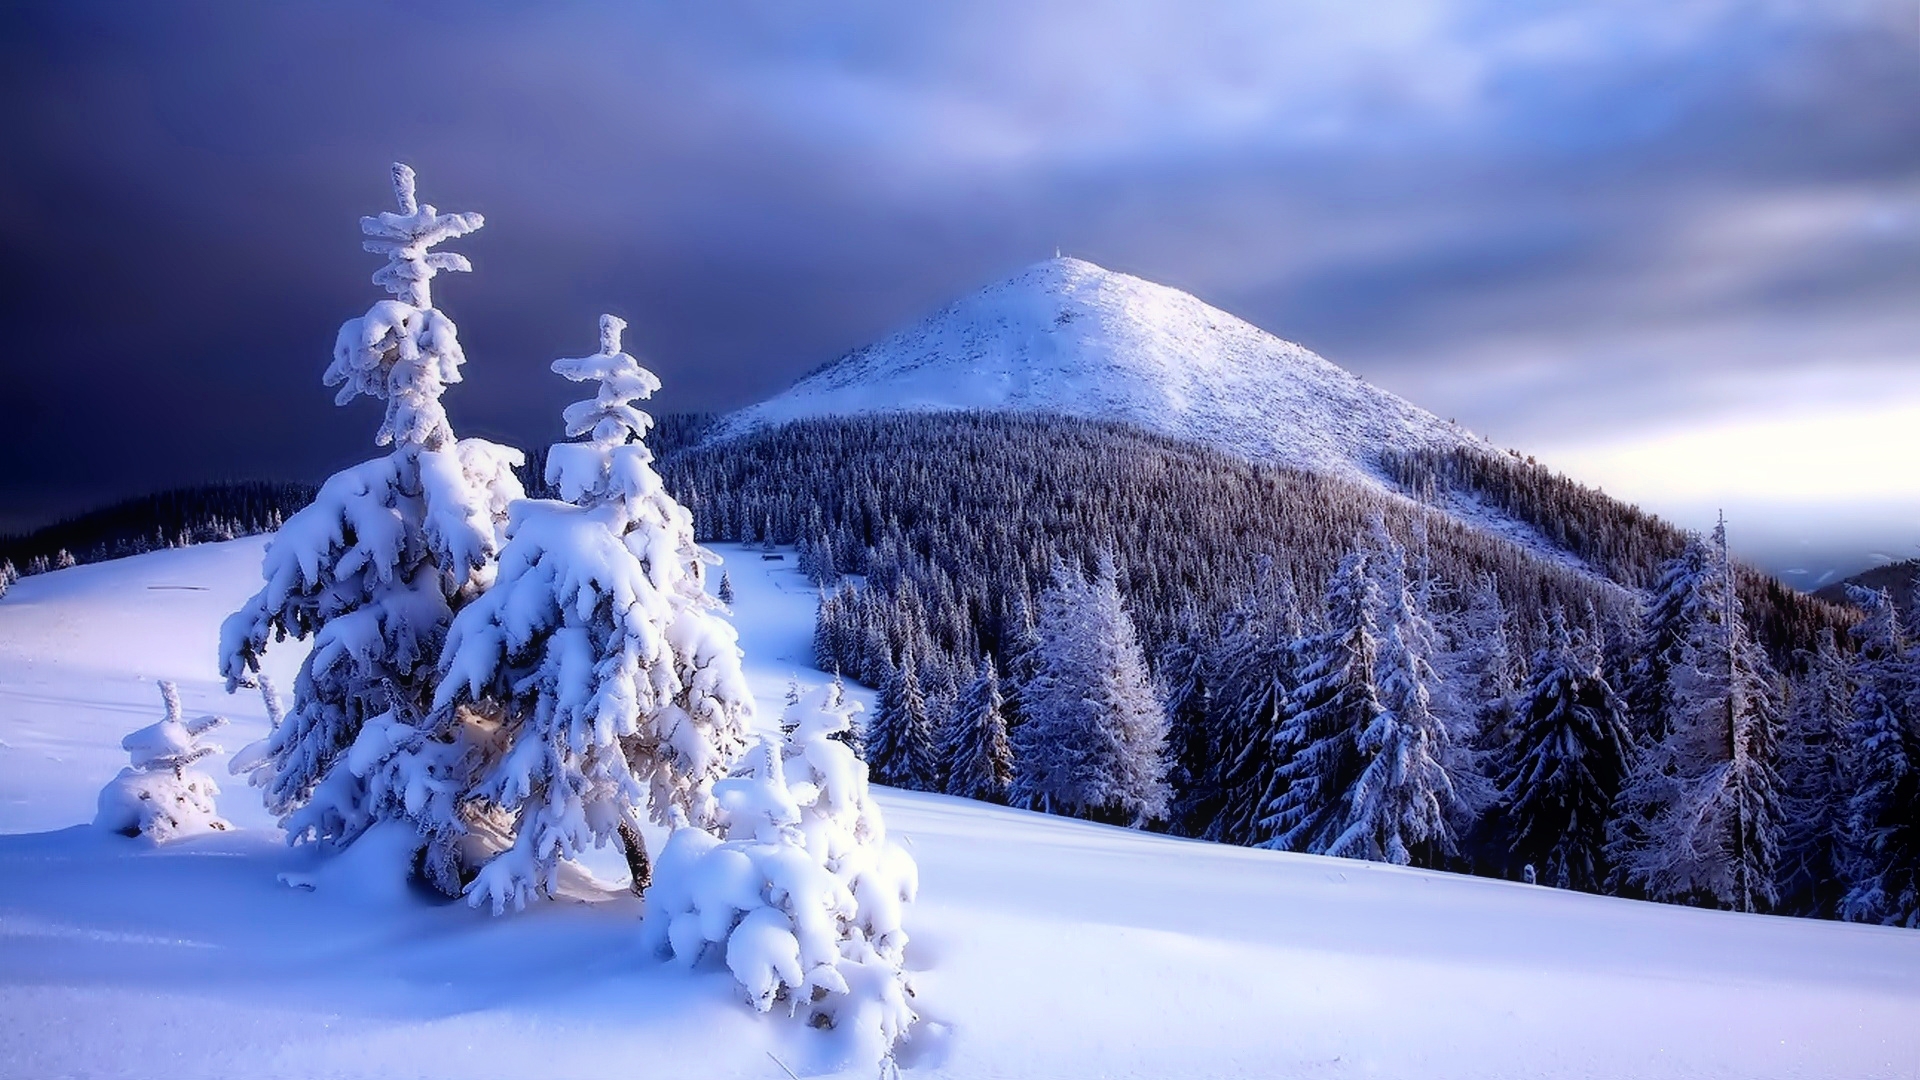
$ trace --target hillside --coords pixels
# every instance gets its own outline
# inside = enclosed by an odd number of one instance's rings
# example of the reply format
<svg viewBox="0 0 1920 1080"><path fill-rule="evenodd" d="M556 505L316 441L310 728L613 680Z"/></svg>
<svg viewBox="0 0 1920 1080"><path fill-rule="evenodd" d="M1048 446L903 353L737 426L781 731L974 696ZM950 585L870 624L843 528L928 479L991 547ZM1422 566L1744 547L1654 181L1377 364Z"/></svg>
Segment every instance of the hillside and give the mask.
<svg viewBox="0 0 1920 1080"><path fill-rule="evenodd" d="M1849 587L1856 586L1872 590L1886 589L1890 592L1896 608L1904 613L1911 613L1920 602L1920 559L1911 559L1873 568L1839 582L1829 584L1816 591L1814 596L1836 603L1851 603L1848 594Z"/></svg>
<svg viewBox="0 0 1920 1080"><path fill-rule="evenodd" d="M710 438L724 438L797 419L901 411L1009 410L1119 421L1268 463L1373 480L1381 450L1485 445L1470 433L1362 380L1307 350L1177 290L1069 258L1055 258L960 299L924 320L819 369L767 401L723 417Z"/></svg>
<svg viewBox="0 0 1920 1080"><path fill-rule="evenodd" d="M907 913L924 1023L903 1061L905 1077L1417 1077L1888 1078L1909 1076L1920 1055L1920 933L1871 927L1707 912L1318 857L1220 847L932 796L882 791L885 814L922 865L922 900ZM87 829L96 789L124 762L119 737L155 717L154 678L179 679L190 710L223 709L237 722L219 741L236 748L265 727L257 700L220 694L211 659L218 618L254 588L261 539L149 554L30 578L0 603L0 880L0 1072L21 1076L180 1077L638 1075L768 1078L827 1069L814 1033L740 1005L725 971L678 972L642 955L634 944L637 909L608 867L576 876L565 900L502 919L410 893L371 889L346 866L309 892L278 884L276 874L308 869L236 781L220 801L238 831L157 850ZM804 663L814 591L782 559L726 548L755 694L771 716L791 674L819 679ZM278 675L299 656L292 646L272 655Z"/></svg>

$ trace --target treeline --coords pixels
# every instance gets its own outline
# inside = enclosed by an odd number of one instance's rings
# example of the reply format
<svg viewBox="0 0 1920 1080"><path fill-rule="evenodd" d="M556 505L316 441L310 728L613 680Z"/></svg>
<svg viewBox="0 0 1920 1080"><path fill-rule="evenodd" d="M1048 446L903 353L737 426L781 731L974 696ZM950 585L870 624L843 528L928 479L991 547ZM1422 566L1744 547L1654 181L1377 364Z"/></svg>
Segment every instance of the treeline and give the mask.
<svg viewBox="0 0 1920 1080"><path fill-rule="evenodd" d="M1457 582L1496 577L1504 604L1517 611L1566 606L1625 616L1629 593L1444 515L1346 479L1265 465L1118 424L1034 415L961 413L807 420L667 456L661 470L672 491L692 509L701 539L798 545L808 569L829 592L823 621L836 625L832 658L847 676L876 686L884 673L881 652L896 652L906 611L923 621L939 653L969 663L984 653L1007 659L1007 642L1052 574L1055 561L1091 569L1104 552L1113 557L1149 655L1158 654L1190 627L1217 623L1261 572L1283 572L1306 595L1317 595L1355 536L1377 515L1403 541L1422 535L1435 575ZM831 588L841 575L857 575L860 584Z"/></svg>
<svg viewBox="0 0 1920 1080"><path fill-rule="evenodd" d="M1383 472L1411 496L1436 505L1446 505L1450 497L1468 497L1526 524L1549 543L1572 554L1613 581L1640 591L1652 587L1662 566L1682 553L1689 534L1669 522L1557 473L1513 451L1502 454L1461 448L1400 450L1384 449L1380 459ZM1797 670L1801 660L1795 652L1827 626L1850 625L1858 613L1850 606L1799 592L1770 575L1736 563L1735 572L1739 596L1758 635L1776 665Z"/></svg>
<svg viewBox="0 0 1920 1080"><path fill-rule="evenodd" d="M233 481L178 488L128 499L22 534L0 536L0 562L9 563L23 573L33 573L60 566L101 561L169 547L234 538L276 530L284 519L311 501L316 490L311 484L268 481Z"/></svg>

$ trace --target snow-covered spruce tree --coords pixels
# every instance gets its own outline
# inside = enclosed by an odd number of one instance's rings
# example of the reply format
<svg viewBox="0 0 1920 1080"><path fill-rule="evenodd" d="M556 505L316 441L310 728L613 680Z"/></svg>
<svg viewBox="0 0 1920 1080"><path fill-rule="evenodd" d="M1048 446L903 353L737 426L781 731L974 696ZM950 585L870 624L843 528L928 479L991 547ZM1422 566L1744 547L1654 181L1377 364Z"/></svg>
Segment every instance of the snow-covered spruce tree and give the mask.
<svg viewBox="0 0 1920 1080"><path fill-rule="evenodd" d="M480 439L455 440L439 397L459 378L464 357L453 322L433 306L430 284L439 271L471 269L465 257L430 249L482 227L479 214L445 214L415 200L414 174L405 165L393 166L398 211L361 219L366 249L389 259L373 280L393 295L342 325L325 378L343 405L361 394L385 401L385 416L375 439L392 453L334 474L307 507L287 519L264 556L264 588L221 627L221 666L230 690L253 682L269 640L289 636L314 642L295 682L291 711L257 751L243 755L292 842L312 841L343 848L381 821L405 822L422 840L420 869L438 888L457 895L468 870L461 849L468 826L457 801L480 754L469 725L430 722L440 648L450 618L491 582L508 504L523 495L513 471L521 452Z"/></svg>
<svg viewBox="0 0 1920 1080"><path fill-rule="evenodd" d="M1780 774L1786 823L1782 841L1779 877L1782 910L1807 916L1832 917L1846 888L1848 863L1847 803L1853 787L1849 737L1853 684L1831 628L1821 630L1813 649L1801 651L1802 674L1793 681L1781 750Z"/></svg>
<svg viewBox="0 0 1920 1080"><path fill-rule="evenodd" d="M716 596L720 603L730 609L735 601L734 592L730 576L723 568Z"/></svg>
<svg viewBox="0 0 1920 1080"><path fill-rule="evenodd" d="M1039 604L1034 674L1022 691L1026 720L1011 736L1015 767L1011 796L1015 803L1048 811L1138 827L1166 816L1170 794L1166 780L1167 717L1120 593L1117 570L1110 555L1103 554L1093 581L1061 566Z"/></svg>
<svg viewBox="0 0 1920 1080"><path fill-rule="evenodd" d="M551 446L545 479L566 501L524 500L513 505L496 581L456 617L448 634L434 707L443 716L468 705L497 723L492 757L462 794L463 801L512 818L512 845L492 856L466 889L472 903L489 902L496 912L553 891L560 862L618 836L625 845L636 891L644 890L651 874L639 826L645 806L663 823L675 809L697 824L708 823L714 810L709 789L742 750L753 702L742 675L736 635L704 588L704 567L714 558L694 544L691 515L664 490L643 440L651 420L633 404L659 388L658 380L620 347L624 321L604 314L599 353L554 362L552 370L574 381L597 380L597 395L565 409L566 431L580 441Z"/></svg>
<svg viewBox="0 0 1920 1080"><path fill-rule="evenodd" d="M1608 852L1628 884L1656 900L1712 905L1748 912L1770 910L1777 898L1776 874L1783 821L1775 767L1779 738L1779 692L1775 672L1747 629L1737 595L1722 524L1716 527L1705 573L1696 576L1681 652L1670 672L1672 709L1668 733L1641 753L1618 798Z"/></svg>
<svg viewBox="0 0 1920 1080"><path fill-rule="evenodd" d="M1437 648L1432 626L1409 579L1405 554L1376 516L1371 529L1374 557L1370 560L1382 605L1376 672L1382 709L1357 733L1355 744L1364 766L1346 796L1348 824L1326 853L1401 864L1437 865L1442 858L1455 852L1456 832L1468 826L1487 797L1477 792L1478 778L1468 773L1465 752L1455 747L1450 727L1434 706L1443 691L1431 662Z"/></svg>
<svg viewBox="0 0 1920 1080"><path fill-rule="evenodd" d="M1277 760L1277 733L1291 712L1298 671L1302 622L1292 577L1267 560L1261 564L1249 595L1231 612L1211 658L1215 685L1208 697L1207 736L1187 747L1190 758L1208 757L1209 766L1189 765L1189 774L1199 778L1180 798L1179 809L1197 836L1220 842L1251 845L1268 839L1263 822Z"/></svg>
<svg viewBox="0 0 1920 1080"><path fill-rule="evenodd" d="M1324 602L1325 628L1302 642L1300 681L1289 710L1274 739L1278 760L1266 798L1267 816L1262 823L1268 834L1261 847L1326 854L1348 830L1347 796L1366 764L1358 749L1358 734L1384 712L1379 686L1378 588L1369 566L1371 551L1361 546L1342 558L1328 584Z"/></svg>
<svg viewBox="0 0 1920 1080"><path fill-rule="evenodd" d="M873 721L867 725L865 733L867 756L876 783L909 790L938 791L938 751L927 701L920 684L918 657L909 643L883 687Z"/></svg>
<svg viewBox="0 0 1920 1080"><path fill-rule="evenodd" d="M1275 739L1279 760L1268 795L1268 846L1395 863L1432 865L1455 851L1455 837L1478 809L1448 766L1465 758L1453 748L1452 732L1433 708L1435 633L1407 574L1405 553L1377 517L1359 545L1343 560L1328 587L1327 629L1302 645L1306 665L1288 717Z"/></svg>
<svg viewBox="0 0 1920 1080"><path fill-rule="evenodd" d="M847 1041L847 1053L885 1062L915 1017L903 959L908 939L902 924L903 907L918 891L917 869L903 850L887 841L882 816L868 794L866 768L839 738L859 707L828 687L805 691L784 717L784 745L762 738L714 789L720 808L712 831L680 824L663 849L643 931L651 948L690 966L710 951L718 951L752 1005L764 1013L778 1004L817 1027L830 1027Z"/></svg>
<svg viewBox="0 0 1920 1080"><path fill-rule="evenodd" d="M1674 700L1671 671L1679 659L1689 627L1701 618L1699 607L1705 601L1700 579L1712 573L1713 554L1704 537L1689 533L1683 552L1663 565L1647 597L1634 650L1635 660L1625 681L1624 696L1629 709L1629 723L1637 739L1649 743L1661 741L1673 725Z"/></svg>
<svg viewBox="0 0 1920 1080"><path fill-rule="evenodd" d="M0 560L0 597L4 597L11 588L17 581L20 575L10 560Z"/></svg>
<svg viewBox="0 0 1920 1080"><path fill-rule="evenodd" d="M1550 617L1547 643L1532 660L1533 683L1518 705L1513 745L1501 777L1501 799L1510 830L1510 848L1515 864L1534 866L1539 882L1561 888L1598 891L1606 880L1605 853L1607 821L1631 760L1632 743L1625 719L1625 706L1603 676L1600 648L1581 628L1569 628L1563 612L1555 608Z"/></svg>
<svg viewBox="0 0 1920 1080"><path fill-rule="evenodd" d="M1012 758L997 665L990 655L982 659L975 677L957 706L941 750L946 762L947 794L995 803L1006 802L1012 775Z"/></svg>
<svg viewBox="0 0 1920 1080"><path fill-rule="evenodd" d="M1518 698L1523 686L1523 665L1514 653L1507 612L1499 596L1497 579L1489 572L1479 576L1464 608L1452 625L1454 641L1445 665L1450 678L1456 681L1458 698L1467 705L1472 731L1463 734L1475 745L1484 749L1510 746L1518 713Z"/></svg>
<svg viewBox="0 0 1920 1080"><path fill-rule="evenodd" d="M1851 672L1856 688L1852 704L1849 734L1853 788L1847 804L1847 888L1838 909L1846 920L1920 927L1920 731L1916 731L1916 684L1913 653L1908 649L1890 593L1855 589L1852 598L1868 612L1855 631L1860 648Z"/></svg>
<svg viewBox="0 0 1920 1080"><path fill-rule="evenodd" d="M214 799L220 791L211 778L190 767L205 757L220 752L219 747L203 741L203 735L227 722L220 716L206 716L184 722L176 687L172 682L160 681L159 688L166 711L162 720L125 736L121 744L132 760L99 794L95 826L129 836L143 836L159 841L231 828L218 814Z"/></svg>

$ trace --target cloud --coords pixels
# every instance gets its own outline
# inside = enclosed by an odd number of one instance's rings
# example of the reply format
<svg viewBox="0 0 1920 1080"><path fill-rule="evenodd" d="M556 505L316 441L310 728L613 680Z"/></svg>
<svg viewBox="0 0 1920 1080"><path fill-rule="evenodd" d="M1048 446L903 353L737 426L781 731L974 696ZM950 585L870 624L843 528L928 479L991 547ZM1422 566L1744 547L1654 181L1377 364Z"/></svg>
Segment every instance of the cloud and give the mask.
<svg viewBox="0 0 1920 1080"><path fill-rule="evenodd" d="M371 416L333 411L317 382L333 327L372 298L353 220L382 202L386 161L407 158L439 205L486 212L490 225L464 244L477 272L440 290L474 359L448 402L463 429L527 442L552 438L565 396L545 362L582 346L600 309L620 310L667 385L663 407L732 408L976 285L1063 247L1077 255L1185 288L1496 438L1529 447L1569 433L1650 432L1750 411L1823 381L1881 383L1912 359L1920 157L1915 3L1620 0L1610 4L1416 0L1085 4L1053 2L633 5L397 4L131 6L77 1L0 9L0 217L9 394L0 400L0 459L36 462L0 484L0 501L49 505L50 490L108 494L244 471L312 475L368 452Z"/></svg>

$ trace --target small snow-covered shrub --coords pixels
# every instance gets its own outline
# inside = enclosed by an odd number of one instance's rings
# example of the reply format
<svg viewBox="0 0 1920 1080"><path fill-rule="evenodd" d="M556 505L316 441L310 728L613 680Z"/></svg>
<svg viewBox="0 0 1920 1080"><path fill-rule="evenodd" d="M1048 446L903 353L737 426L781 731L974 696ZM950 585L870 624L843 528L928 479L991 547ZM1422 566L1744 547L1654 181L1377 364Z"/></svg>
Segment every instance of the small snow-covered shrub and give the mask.
<svg viewBox="0 0 1920 1080"><path fill-rule="evenodd" d="M95 825L128 836L144 835L157 841L230 828L217 814L215 800L219 790L211 778L189 766L221 750L201 739L207 732L226 723L224 717L206 716L183 722L176 686L163 680L159 685L167 714L161 721L133 732L121 741L132 762L100 791Z"/></svg>
<svg viewBox="0 0 1920 1080"><path fill-rule="evenodd" d="M661 851L644 930L651 947L689 966L710 953L723 959L752 1005L765 1013L777 1004L816 1027L832 1028L850 1040L850 1051L884 1059L916 1018L903 960L908 937L902 925L903 906L918 892L917 866L903 850L887 841L881 813L868 796L866 766L836 735L847 731L860 705L843 701L833 685L808 691L788 710L783 726L790 731L782 744L763 737L732 775L713 786L721 812L714 832L682 824Z"/></svg>

